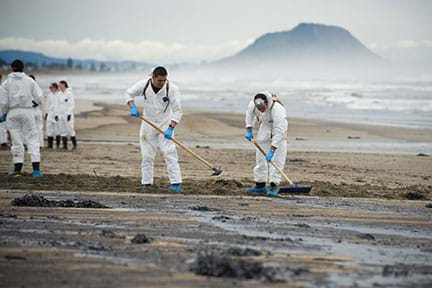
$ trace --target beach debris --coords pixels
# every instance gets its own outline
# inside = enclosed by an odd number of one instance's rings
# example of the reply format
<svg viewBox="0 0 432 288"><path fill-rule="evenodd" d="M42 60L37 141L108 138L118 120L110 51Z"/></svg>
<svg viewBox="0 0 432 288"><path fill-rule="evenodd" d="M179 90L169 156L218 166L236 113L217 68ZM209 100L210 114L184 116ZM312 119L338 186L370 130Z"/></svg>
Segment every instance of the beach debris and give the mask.
<svg viewBox="0 0 432 288"><path fill-rule="evenodd" d="M296 137L295 140L298 141L307 141L307 139L299 137Z"/></svg>
<svg viewBox="0 0 432 288"><path fill-rule="evenodd" d="M225 277L246 280L252 279L273 282L279 282L284 280L278 276L278 270L274 267L267 267L261 262L250 260L239 259L231 257L218 255L212 252L199 253L192 266L191 269L195 274L199 275L217 277Z"/></svg>
<svg viewBox="0 0 432 288"><path fill-rule="evenodd" d="M4 258L8 260L15 260L26 261L27 259L25 257L13 255L5 255Z"/></svg>
<svg viewBox="0 0 432 288"><path fill-rule="evenodd" d="M131 239L131 243L136 244L147 244L151 242L151 239L146 236L145 234L141 233L134 235L134 238Z"/></svg>
<svg viewBox="0 0 432 288"><path fill-rule="evenodd" d="M207 212L214 211L222 211L219 209L215 208L211 208L205 205L197 205L195 206L190 206L189 209L195 211Z"/></svg>
<svg viewBox="0 0 432 288"><path fill-rule="evenodd" d="M212 217L212 220L218 220L216 221L226 222L228 220L233 220L233 218L223 215L218 215L220 216L216 216Z"/></svg>
<svg viewBox="0 0 432 288"><path fill-rule="evenodd" d="M261 256L263 253L260 251L250 248L231 247L228 247L224 252L224 254L231 256L236 256L240 257L247 256Z"/></svg>
<svg viewBox="0 0 432 288"><path fill-rule="evenodd" d="M408 199L409 200L426 200L426 198L421 192L417 191L411 191L404 194L404 198Z"/></svg>
<svg viewBox="0 0 432 288"><path fill-rule="evenodd" d="M113 232L109 230L105 230L105 229L101 231L100 235L107 238L116 238L116 234Z"/></svg>
<svg viewBox="0 0 432 288"><path fill-rule="evenodd" d="M348 136L347 139L355 140L356 139L361 139L361 137L359 136Z"/></svg>
<svg viewBox="0 0 432 288"><path fill-rule="evenodd" d="M357 235L358 238L367 240L374 241L376 240L374 236L372 234L368 233L362 233Z"/></svg>
<svg viewBox="0 0 432 288"><path fill-rule="evenodd" d="M210 146L206 145L202 146L200 145L196 145L195 148L202 149L210 149Z"/></svg>
<svg viewBox="0 0 432 288"><path fill-rule="evenodd" d="M224 188L242 188L245 186L241 182L237 180L219 179L215 181L215 184Z"/></svg>
<svg viewBox="0 0 432 288"><path fill-rule="evenodd" d="M418 153L417 156L420 157L429 157L430 155L423 153Z"/></svg>
<svg viewBox="0 0 432 288"><path fill-rule="evenodd" d="M385 277L393 276L394 277L405 277L409 275L411 271L411 270L415 270L419 268L414 266L414 265L397 264L395 265L386 265L383 267L382 274Z"/></svg>
<svg viewBox="0 0 432 288"><path fill-rule="evenodd" d="M50 200L42 196L38 195L31 194L27 194L22 197L14 199L11 203L14 206L42 207L51 207L74 208L111 208L104 205L94 201L90 200L69 200L71 199L63 200Z"/></svg>
<svg viewBox="0 0 432 288"><path fill-rule="evenodd" d="M424 206L427 208L432 208L432 203L429 203Z"/></svg>
<svg viewBox="0 0 432 288"><path fill-rule="evenodd" d="M294 226L302 228L310 228L312 227L308 224L304 223L298 223L294 225Z"/></svg>
<svg viewBox="0 0 432 288"><path fill-rule="evenodd" d="M288 162L293 163L302 163L307 162L303 159L299 158L296 158L292 159L288 159Z"/></svg>

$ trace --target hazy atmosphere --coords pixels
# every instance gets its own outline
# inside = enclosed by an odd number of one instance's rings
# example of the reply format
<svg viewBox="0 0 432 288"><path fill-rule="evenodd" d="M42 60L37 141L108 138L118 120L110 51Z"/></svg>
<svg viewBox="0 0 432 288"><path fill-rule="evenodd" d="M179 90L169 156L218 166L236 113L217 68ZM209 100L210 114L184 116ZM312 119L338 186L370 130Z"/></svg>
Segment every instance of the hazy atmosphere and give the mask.
<svg viewBox="0 0 432 288"><path fill-rule="evenodd" d="M430 15L432 3L426 0L370 0L348 1L344 0L258 1L236 0L207 1L191 0L144 1L134 0L118 1L110 0L102 1L90 0L64 1L44 0L36 1L14 0L2 0L0 4L0 26L0 49L19 49L36 51L57 57L89 58L101 60L131 60L168 63L209 61L232 55L248 45L256 38L268 32L288 30L302 22L310 22L341 26L348 30L376 53L394 60L418 60L422 58L432 59L432 19Z"/></svg>
<svg viewBox="0 0 432 288"><path fill-rule="evenodd" d="M36 0L0 0L0 287L192 288L331 287L358 287L432 288L432 0Z"/></svg>

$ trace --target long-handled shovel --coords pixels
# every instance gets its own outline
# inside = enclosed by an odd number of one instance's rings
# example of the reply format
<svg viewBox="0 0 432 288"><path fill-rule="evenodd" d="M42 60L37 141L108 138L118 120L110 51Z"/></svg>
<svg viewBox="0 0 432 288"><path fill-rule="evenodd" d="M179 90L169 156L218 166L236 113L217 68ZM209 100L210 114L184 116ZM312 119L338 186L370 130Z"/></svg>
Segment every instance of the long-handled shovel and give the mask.
<svg viewBox="0 0 432 288"><path fill-rule="evenodd" d="M170 139L176 144L185 150L193 156L199 160L211 169L212 169L213 172L212 176L216 176L221 174L222 170L220 166L214 166L212 165L207 161L195 153L183 144L173 137ZM164 134L164 131L161 129L155 124L149 120L142 116L139 116L140 119L158 131L159 133Z"/></svg>
<svg viewBox="0 0 432 288"><path fill-rule="evenodd" d="M299 186L291 181L288 177L283 171L283 170L274 163L274 161L270 161L270 162L273 166L285 179L291 186L292 187L281 187L279 192L284 193L309 193L312 189L312 187L303 187ZM254 139L249 140L254 144L259 151L266 157L266 153L262 146L257 143Z"/></svg>

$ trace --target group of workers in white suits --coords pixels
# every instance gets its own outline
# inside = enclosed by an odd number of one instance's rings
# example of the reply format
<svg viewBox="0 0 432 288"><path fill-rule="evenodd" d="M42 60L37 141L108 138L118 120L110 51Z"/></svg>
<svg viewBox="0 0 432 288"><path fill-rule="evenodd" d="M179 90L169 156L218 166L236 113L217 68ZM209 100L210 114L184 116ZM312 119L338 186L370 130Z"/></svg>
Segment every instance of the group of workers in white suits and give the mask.
<svg viewBox="0 0 432 288"><path fill-rule="evenodd" d="M12 71L4 82L0 86L0 141L3 149L8 149L8 133L11 140L11 149L14 169L9 175L16 176L22 175L22 171L24 162L26 148L32 163L32 177L41 177L42 173L40 165L41 159L41 155L40 151L44 146L44 119L46 120L48 143L48 148L53 150L53 138L57 138L57 147L60 147L60 140L63 140L63 148L67 150L67 141L69 136L75 149L77 146L74 128L74 96L66 81L62 80L58 84L53 82L50 86L50 94L45 98L42 90L38 85L34 76L24 73L24 63L20 60L15 60L11 64ZM46 105L46 113L43 118L43 108L45 103Z"/></svg>
<svg viewBox="0 0 432 288"><path fill-rule="evenodd" d="M180 90L176 85L168 80L168 73L165 67L160 66L153 69L151 77L138 82L125 91L125 101L130 109L130 115L136 117L142 116L156 124L164 133L160 133L146 123L142 122L139 134L141 153L142 190L149 190L153 189L154 165L154 160L159 147L165 160L170 184L169 189L177 192L181 191L182 177L175 143L171 141L174 135L174 130L182 118L182 109L180 101ZM5 122L11 137L14 169L11 175L21 175L24 160L25 144L30 155L33 168L32 176L37 177L43 176L40 167L40 149L44 146L42 109L44 97L42 91L35 81L34 77L27 76L24 72L24 63L16 59L11 65L13 71L0 87L0 122ZM283 169L286 160L287 148L287 135L288 123L285 109L276 96L264 91L255 95L248 105L245 120L245 138L250 141L254 138L253 128L258 121L259 126L256 136L256 142L268 151L265 156L257 150L254 174L255 186L247 189L247 193L264 193L270 196L278 195L282 175L272 166L268 164L271 160L274 164ZM49 88L50 92L46 98L46 111L45 115L48 145L48 149L54 149L54 138L58 149L62 141L63 149L67 149L68 136L72 140L73 148L77 147L74 125L74 95L65 80L58 83L52 83ZM138 97L142 97L143 105L143 110L139 110L135 102Z"/></svg>
<svg viewBox="0 0 432 288"><path fill-rule="evenodd" d="M158 147L162 153L167 166L168 177L170 182L169 190L181 191L182 177L175 144L170 140L174 134L174 129L182 119L182 110L180 102L180 92L178 87L168 80L167 70L160 66L153 69L151 77L138 82L125 92L125 101L130 109L130 115L136 117L144 116L165 131L163 135L142 121L139 137L142 157L141 167L142 173L142 190L148 190L153 188L153 172L154 160ZM269 162L273 161L279 167L284 167L287 151L287 135L288 123L285 109L277 97L267 92L262 92L255 95L253 99L249 104L246 113L246 128L245 139L250 140L254 137L253 130L255 123L259 123L256 142L268 151L265 157L257 150L254 173L255 187L245 190L249 193L264 193L270 196L276 196L279 191L279 185L281 181L281 175L274 167L270 167ZM138 97L142 97L144 103L142 112L137 107L134 100ZM268 181L269 186L265 187Z"/></svg>

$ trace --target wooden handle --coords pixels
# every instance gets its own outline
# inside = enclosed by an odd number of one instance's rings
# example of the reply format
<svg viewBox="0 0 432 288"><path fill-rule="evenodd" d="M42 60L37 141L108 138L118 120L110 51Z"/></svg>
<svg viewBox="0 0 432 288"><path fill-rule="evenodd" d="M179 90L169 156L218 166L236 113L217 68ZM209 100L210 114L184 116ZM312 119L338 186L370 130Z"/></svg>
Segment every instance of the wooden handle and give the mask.
<svg viewBox="0 0 432 288"><path fill-rule="evenodd" d="M270 161L274 168L278 170L278 171L286 180L290 185L294 185L294 184L283 171L280 167L279 167L272 161ZM262 147L262 146L257 143L254 139L249 140L254 144L261 153L266 157L267 155L265 151Z"/></svg>
<svg viewBox="0 0 432 288"><path fill-rule="evenodd" d="M191 150L176 139L173 137L169 140L171 140L179 146L188 152L193 156L202 162L207 166L212 169L214 168L214 166ZM142 116L139 116L139 118L158 131L159 133L164 134L165 132L155 124L149 120Z"/></svg>

